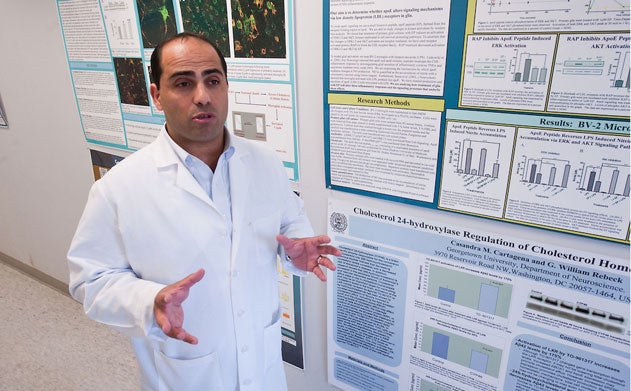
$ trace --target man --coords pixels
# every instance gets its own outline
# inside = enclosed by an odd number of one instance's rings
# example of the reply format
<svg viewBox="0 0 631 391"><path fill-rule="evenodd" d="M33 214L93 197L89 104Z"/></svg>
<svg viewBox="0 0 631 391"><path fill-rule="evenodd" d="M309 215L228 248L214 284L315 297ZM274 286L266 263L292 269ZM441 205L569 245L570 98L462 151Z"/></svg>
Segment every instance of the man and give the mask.
<svg viewBox="0 0 631 391"><path fill-rule="evenodd" d="M73 297L82 302L87 315L131 336L141 369L143 390L286 390L280 343L280 315L277 285L277 254L284 260L286 269L299 273L312 272L322 280L327 280L322 268L336 269L327 255L341 255L326 236L314 236L300 200L291 190L284 169L275 154L249 141L231 136L224 127L228 109L228 88L226 63L218 49L203 37L183 32L155 47L151 60L153 80L150 90L155 106L164 112L166 124L156 141L125 159L92 186L87 204L69 251L70 291Z"/></svg>

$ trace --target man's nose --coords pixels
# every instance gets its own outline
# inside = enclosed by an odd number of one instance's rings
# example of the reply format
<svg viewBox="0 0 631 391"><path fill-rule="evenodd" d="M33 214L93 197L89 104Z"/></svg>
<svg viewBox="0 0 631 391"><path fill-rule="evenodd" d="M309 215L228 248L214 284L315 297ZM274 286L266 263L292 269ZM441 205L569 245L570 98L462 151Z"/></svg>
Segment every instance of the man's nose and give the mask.
<svg viewBox="0 0 631 391"><path fill-rule="evenodd" d="M194 99L194 103L197 105L206 105L211 102L210 101L210 94L204 83L198 83L195 89Z"/></svg>

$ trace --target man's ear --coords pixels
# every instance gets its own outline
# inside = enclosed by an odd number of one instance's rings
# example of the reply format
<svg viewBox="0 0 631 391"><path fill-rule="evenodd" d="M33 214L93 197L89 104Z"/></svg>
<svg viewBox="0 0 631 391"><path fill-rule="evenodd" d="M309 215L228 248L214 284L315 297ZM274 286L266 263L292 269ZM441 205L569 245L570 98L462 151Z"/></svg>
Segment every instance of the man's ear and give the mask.
<svg viewBox="0 0 631 391"><path fill-rule="evenodd" d="M160 101L160 92L156 84L155 83L151 83L150 88L150 93L154 104L158 109L162 111L162 107Z"/></svg>

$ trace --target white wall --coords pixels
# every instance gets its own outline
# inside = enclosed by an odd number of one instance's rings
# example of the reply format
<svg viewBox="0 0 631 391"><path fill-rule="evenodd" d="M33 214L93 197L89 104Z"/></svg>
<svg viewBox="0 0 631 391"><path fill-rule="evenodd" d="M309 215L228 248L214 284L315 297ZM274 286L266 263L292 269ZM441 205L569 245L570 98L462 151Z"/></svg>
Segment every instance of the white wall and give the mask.
<svg viewBox="0 0 631 391"><path fill-rule="evenodd" d="M93 180L89 152L85 144L70 80L55 0L0 0L0 93L9 123L9 129L0 129L0 252L63 282L67 282L66 252ZM327 198L333 193L325 188L322 91L322 9L321 2L295 1L295 7L298 122L300 147L301 181L296 187L305 201L316 232L326 233ZM288 366L288 380L291 390L319 391L333 389L326 382L326 286L313 277L304 280L303 299L306 366L304 372ZM421 209L430 220L441 220L453 225L461 223L488 231L502 232L510 236L555 242L559 245L619 257L629 257L628 246L502 223L440 211ZM348 194L334 194L340 198L357 198ZM365 200L362 202L387 204L379 201Z"/></svg>
<svg viewBox="0 0 631 391"><path fill-rule="evenodd" d="M0 96L3 101L9 129L0 129L0 251L59 280L67 282L66 252L93 180L89 152L86 147L77 111L63 44L55 1L45 0L18 1L12 0L0 0Z"/></svg>

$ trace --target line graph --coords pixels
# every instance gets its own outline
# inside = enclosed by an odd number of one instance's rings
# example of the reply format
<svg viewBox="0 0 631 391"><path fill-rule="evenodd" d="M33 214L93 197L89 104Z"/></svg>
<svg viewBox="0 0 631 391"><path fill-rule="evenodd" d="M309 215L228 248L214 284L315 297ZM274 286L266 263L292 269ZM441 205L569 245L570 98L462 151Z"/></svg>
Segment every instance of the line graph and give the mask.
<svg viewBox="0 0 631 391"><path fill-rule="evenodd" d="M586 3L587 9L586 11L588 15L590 13L601 12L629 12L630 8L628 1L614 0L589 0L587 4Z"/></svg>
<svg viewBox="0 0 631 391"><path fill-rule="evenodd" d="M572 8L571 4L573 0L510 0L484 0L488 7L489 14L498 13L505 13L503 14L515 13L550 12L556 11L569 12Z"/></svg>

